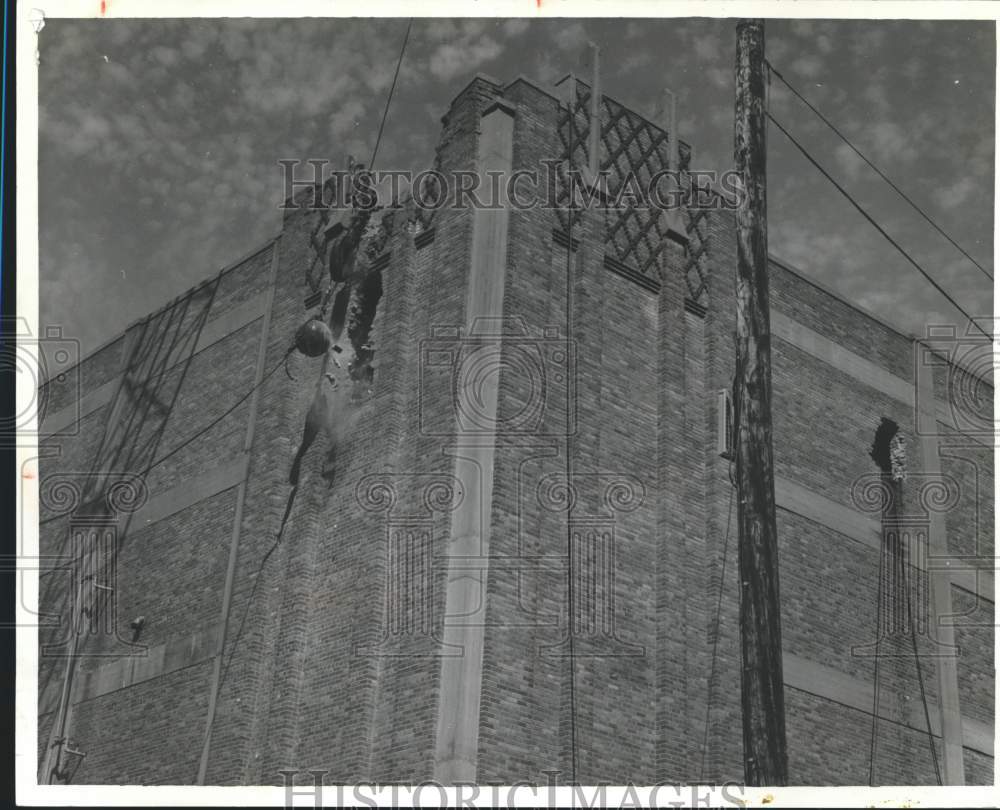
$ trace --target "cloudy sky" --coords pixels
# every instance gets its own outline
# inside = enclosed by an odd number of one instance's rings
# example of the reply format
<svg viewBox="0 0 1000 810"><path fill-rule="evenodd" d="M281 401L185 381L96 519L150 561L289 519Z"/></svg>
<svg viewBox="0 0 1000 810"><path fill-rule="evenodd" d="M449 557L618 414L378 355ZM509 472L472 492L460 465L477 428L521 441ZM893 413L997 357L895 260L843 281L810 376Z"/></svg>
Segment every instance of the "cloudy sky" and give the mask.
<svg viewBox="0 0 1000 810"><path fill-rule="evenodd" d="M278 232L283 189L278 159L328 158L339 166L348 152L365 161L372 149L406 20L52 20L47 21L39 40L41 319L80 339L84 353ZM773 21L766 23L769 60L986 268L992 271L995 33L992 22ZM477 70L508 82L521 73L547 86L570 70L582 71L586 41L601 45L604 92L641 112L660 109L665 86L678 93L680 136L694 146L694 168L725 170L732 162L734 22L730 20L421 20L415 21L378 161L382 167L428 167L448 103ZM960 317L772 127L769 145L770 251L893 322L922 334L926 323L955 322ZM992 313L992 283L925 223L775 80L771 111L974 316Z"/></svg>

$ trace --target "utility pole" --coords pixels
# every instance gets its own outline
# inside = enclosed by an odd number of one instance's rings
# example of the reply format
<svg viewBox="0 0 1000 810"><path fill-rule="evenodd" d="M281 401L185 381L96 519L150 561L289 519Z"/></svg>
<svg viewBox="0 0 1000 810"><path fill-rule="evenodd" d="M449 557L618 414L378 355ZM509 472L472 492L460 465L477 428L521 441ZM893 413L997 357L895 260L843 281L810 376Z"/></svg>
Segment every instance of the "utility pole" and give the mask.
<svg viewBox="0 0 1000 810"><path fill-rule="evenodd" d="M741 20L737 26L735 137L735 167L743 186L736 213L738 255L736 281L736 367L734 386L736 473L738 505L741 646L742 652L741 683L745 782L753 786L783 786L788 780L784 708L771 414L770 324L767 259L764 25L763 20Z"/></svg>

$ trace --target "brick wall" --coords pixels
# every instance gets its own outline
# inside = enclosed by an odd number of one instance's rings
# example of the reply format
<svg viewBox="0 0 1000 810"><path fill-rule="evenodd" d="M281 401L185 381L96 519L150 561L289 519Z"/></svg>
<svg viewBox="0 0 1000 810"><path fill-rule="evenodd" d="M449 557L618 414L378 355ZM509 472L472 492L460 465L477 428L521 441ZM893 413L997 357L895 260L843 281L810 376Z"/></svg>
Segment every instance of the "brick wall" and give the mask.
<svg viewBox="0 0 1000 810"><path fill-rule="evenodd" d="M83 499L103 498L120 475L148 471L135 509L118 512L113 595L103 600L99 611L106 625L87 634L76 677L68 732L88 754L77 775L78 782L194 783L203 731L211 668L205 651L166 658L163 650L218 622L233 517L234 483L226 478L240 453L247 419L247 404L238 407L194 443L174 453L188 438L219 416L253 385L254 348L263 324L244 304L266 287L271 252L269 246L148 317L87 359L64 381L52 381L46 418L60 419L59 410L76 407L64 389L75 385L81 403L104 387L107 401L46 440L41 467L42 554L63 555L63 567L71 568L70 532ZM43 646L65 639L75 577L71 569L42 573L42 609L61 616L61 625L39 631ZM66 660L57 654L40 657L40 694L45 742L56 710ZM99 677L119 665L163 669L161 676L121 690ZM134 646L131 620L144 616L142 632ZM193 479L201 491L184 491ZM113 584L105 571L96 580ZM95 593L87 584L84 603Z"/></svg>
<svg viewBox="0 0 1000 810"><path fill-rule="evenodd" d="M447 756L440 734L458 696L444 691L447 580L455 509L484 478L468 477L455 489L456 456L472 445L458 434L451 374L431 364L433 352L467 339L466 324L474 215L468 210L418 211L412 200L395 213L379 264L383 289L372 331L378 363L371 389L355 404L332 392L337 428L308 451L282 540L275 542L292 489L287 477L320 376L320 361L289 357L290 380L279 368L299 325L309 316L307 270L318 263L312 238L321 215L307 206L287 212L281 237L136 325L46 387L46 417L61 430L42 442L42 490L68 475L142 470L221 414L264 372L260 391L146 476L146 503L125 521L118 555L117 638L92 639L80 671L69 734L88 752L78 782L194 783L206 749L206 784L281 784L280 770L325 769L327 782L430 779ZM605 262L609 212L596 208L574 224L572 253L555 212L511 210L503 264L505 336L498 360L499 393L485 559L473 561L467 587L483 607L482 668L473 667L475 774L480 781L570 781L651 782L741 779L737 535L729 462L717 453L717 393L732 388L735 245L732 216L716 212L689 224L689 245L667 241L658 280ZM914 420L915 357L913 342L777 262L772 264L774 435L790 771L793 784L867 782L874 660L856 649L874 640L880 515L859 505L856 485L877 471L868 454L880 418L891 417L912 440L904 509L919 511L919 474L927 463ZM937 368L941 471L959 490L945 517L948 552L976 574L948 589L953 603L966 781L989 782L992 766L993 608L981 559L992 554L992 456L946 414L969 404ZM535 168L560 155L560 100L523 78L504 86L479 75L456 97L446 115L434 165L443 171L475 169L484 113L499 99L513 117L512 169ZM877 778L883 783L925 782L933 772L915 666L904 658L883 665ZM73 504L43 496L42 553L65 553ZM64 659L42 657L40 748L51 731ZM935 735L940 735L940 680L935 658L924 656L923 679ZM42 576L43 610L66 610L68 575L55 571ZM120 656L140 614L147 654L132 664ZM131 395L117 381L138 347L144 352L129 381L161 399ZM573 547L575 632L569 657L567 549ZM685 306L694 272L708 283L696 306ZM537 403L541 420L527 428L516 420ZM39 640L49 645L65 631L47 627ZM933 652L932 637L919 637L922 653ZM252 448L242 451L255 412ZM223 604L232 561L231 604Z"/></svg>

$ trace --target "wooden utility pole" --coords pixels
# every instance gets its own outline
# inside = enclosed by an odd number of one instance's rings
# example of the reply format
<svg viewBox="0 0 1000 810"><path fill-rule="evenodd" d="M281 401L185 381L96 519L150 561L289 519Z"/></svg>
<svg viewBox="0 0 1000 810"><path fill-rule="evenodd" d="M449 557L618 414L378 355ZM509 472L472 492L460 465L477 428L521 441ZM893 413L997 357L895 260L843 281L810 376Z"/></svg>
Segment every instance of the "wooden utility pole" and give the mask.
<svg viewBox="0 0 1000 810"><path fill-rule="evenodd" d="M777 543L774 492L771 412L770 327L767 260L764 25L762 20L743 20L737 25L735 163L743 187L736 214L738 256L736 282L736 368L734 384L736 475L738 504L743 735L745 783L754 786L779 786L787 784L787 758L784 712L782 654L780 626Z"/></svg>

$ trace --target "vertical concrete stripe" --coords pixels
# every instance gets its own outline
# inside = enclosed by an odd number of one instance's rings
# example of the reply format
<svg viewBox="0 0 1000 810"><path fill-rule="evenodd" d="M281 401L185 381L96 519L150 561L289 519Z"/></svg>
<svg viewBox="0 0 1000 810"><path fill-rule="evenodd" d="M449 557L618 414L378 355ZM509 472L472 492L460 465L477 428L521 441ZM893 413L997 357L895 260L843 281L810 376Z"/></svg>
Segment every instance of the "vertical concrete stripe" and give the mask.
<svg viewBox="0 0 1000 810"><path fill-rule="evenodd" d="M253 385L254 390L250 400L243 451L243 456L247 461L238 489L221 609L221 628L214 656L205 731L197 781L198 786L205 783L210 754L212 733L221 678L221 674L239 546L240 533L246 496L247 480L250 466L249 461L254 437L261 382L263 377L267 350L267 341L275 292L280 239L275 241L272 250L270 274L263 317L261 321L260 338Z"/></svg>
<svg viewBox="0 0 1000 810"><path fill-rule="evenodd" d="M936 657L940 716L944 753L944 767L943 780L946 785L964 785L963 735L958 686L957 656L945 654ZM953 616L950 572L937 566L929 566L931 601L931 619L934 637L947 647L954 646L954 629L951 624L941 625L940 616ZM937 410L932 373L917 374L915 396L918 407L918 425L934 424ZM930 510L929 546L931 559L948 556L949 552L944 513ZM937 431L921 431L920 441L923 472L930 475L940 475L941 471Z"/></svg>
<svg viewBox="0 0 1000 810"><path fill-rule="evenodd" d="M478 430L475 444L463 443L462 424L458 424L454 472L465 498L452 516L443 633L443 644L461 647L461 655L441 657L438 712L435 746L435 780L445 784L476 781L483 650L496 431L485 436ZM497 325L502 315L509 215L506 205L498 210L474 210L470 275L466 299L465 336L474 328L481 329ZM482 117L477 162L482 189L491 187L487 171L510 172L512 160L513 116L505 107L495 106ZM476 384L477 379L461 380L458 388L459 410L468 413L479 413L479 423L496 425L499 363L495 373L486 375L485 383L474 390L464 384ZM461 571L461 558L478 558L478 572ZM494 346L484 342L480 351L500 351L502 339L497 334Z"/></svg>

